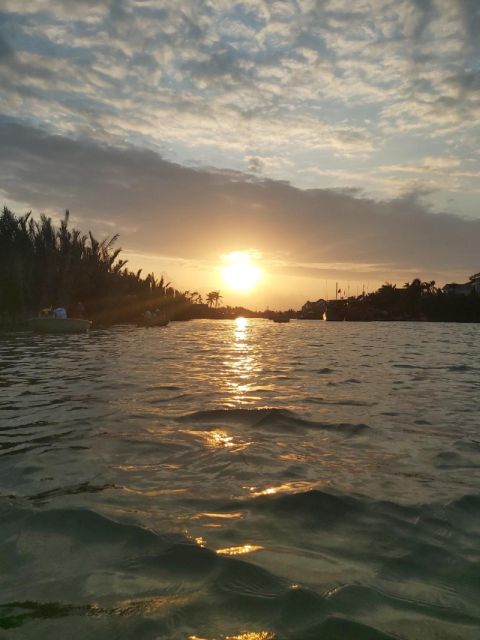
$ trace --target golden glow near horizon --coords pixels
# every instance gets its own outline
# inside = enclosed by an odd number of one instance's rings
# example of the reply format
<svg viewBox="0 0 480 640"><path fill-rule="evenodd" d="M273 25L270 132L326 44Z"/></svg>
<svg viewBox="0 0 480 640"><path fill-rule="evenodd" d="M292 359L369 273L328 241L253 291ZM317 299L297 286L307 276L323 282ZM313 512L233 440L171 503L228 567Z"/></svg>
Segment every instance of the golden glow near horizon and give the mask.
<svg viewBox="0 0 480 640"><path fill-rule="evenodd" d="M262 276L262 270L258 265L254 263L254 254L250 251L234 251L221 257L225 263L221 268L221 272L222 278L226 286L230 289L237 292L247 292L251 291L255 288Z"/></svg>

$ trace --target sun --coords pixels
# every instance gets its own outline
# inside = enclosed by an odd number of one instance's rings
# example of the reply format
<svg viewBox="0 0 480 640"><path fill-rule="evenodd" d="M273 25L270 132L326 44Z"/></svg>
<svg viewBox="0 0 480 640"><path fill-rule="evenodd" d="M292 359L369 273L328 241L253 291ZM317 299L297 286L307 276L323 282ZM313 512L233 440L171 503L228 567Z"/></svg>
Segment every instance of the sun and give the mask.
<svg viewBox="0 0 480 640"><path fill-rule="evenodd" d="M221 275L226 286L232 290L239 292L248 292L254 289L262 275L262 270L253 262L255 255L252 251L236 251L222 256L225 263L221 270Z"/></svg>

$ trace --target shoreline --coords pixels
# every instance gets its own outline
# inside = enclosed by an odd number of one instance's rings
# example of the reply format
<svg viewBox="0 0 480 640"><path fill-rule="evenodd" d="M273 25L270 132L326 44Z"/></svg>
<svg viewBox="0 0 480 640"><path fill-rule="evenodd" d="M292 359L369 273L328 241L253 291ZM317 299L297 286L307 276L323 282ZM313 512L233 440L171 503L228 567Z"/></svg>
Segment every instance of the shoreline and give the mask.
<svg viewBox="0 0 480 640"><path fill-rule="evenodd" d="M456 324L461 325L470 324L475 325L480 323L478 320L465 320L421 319L416 318L404 319L384 319L378 318L370 320L350 319L336 319L308 318L296 318L294 317L290 320L301 322L339 323L344 322L360 324L367 324L377 323L381 324L394 323L392 324L405 323L438 324ZM0 322L0 334L21 333L34 333L34 331L28 327L28 319L34 316L29 316L20 322L8 323ZM135 321L119 321L106 324L92 321L91 331L100 330L106 330L121 326L129 326L152 329L156 327L144 327ZM172 319L168 322L191 322L197 320L226 321L233 321L238 318L248 316L237 315L228 317L208 317L182 318ZM273 320L261 315L250 315L248 319L262 319L273 323Z"/></svg>

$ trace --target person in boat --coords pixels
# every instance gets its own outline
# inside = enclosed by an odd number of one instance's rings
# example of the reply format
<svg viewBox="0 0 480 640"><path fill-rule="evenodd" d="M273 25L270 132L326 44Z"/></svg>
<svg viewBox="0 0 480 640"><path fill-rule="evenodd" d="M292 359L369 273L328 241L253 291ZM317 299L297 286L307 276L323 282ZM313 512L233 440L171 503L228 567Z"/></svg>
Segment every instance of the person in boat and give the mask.
<svg viewBox="0 0 480 640"><path fill-rule="evenodd" d="M85 308L84 304L80 301L78 301L74 307L74 317L79 319L83 319L84 318Z"/></svg>
<svg viewBox="0 0 480 640"><path fill-rule="evenodd" d="M51 307L48 307L41 309L38 315L40 316L38 317L53 317L53 308Z"/></svg>
<svg viewBox="0 0 480 640"><path fill-rule="evenodd" d="M153 316L152 317L152 312L148 309L147 309L144 314L145 321L146 320L151 320Z"/></svg>
<svg viewBox="0 0 480 640"><path fill-rule="evenodd" d="M67 313L65 307L61 306L59 306L54 309L53 314L55 318L60 319L67 319Z"/></svg>

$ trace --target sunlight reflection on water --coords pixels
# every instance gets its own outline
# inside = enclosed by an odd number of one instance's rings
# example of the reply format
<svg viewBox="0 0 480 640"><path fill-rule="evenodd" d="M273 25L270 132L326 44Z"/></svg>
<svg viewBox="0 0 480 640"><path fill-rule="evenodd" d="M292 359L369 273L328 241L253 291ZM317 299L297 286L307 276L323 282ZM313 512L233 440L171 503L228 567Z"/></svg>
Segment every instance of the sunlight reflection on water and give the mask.
<svg viewBox="0 0 480 640"><path fill-rule="evenodd" d="M24 638L78 636L79 614L101 638L142 637L145 622L156 636L256 639L314 637L368 638L370 624L383 633L422 640L460 638L474 640L480 617L477 573L480 512L480 473L478 436L480 381L478 327L472 325L293 322L284 324L241 318L234 321L171 323L167 330L120 327L83 336L41 338L22 334L0 338L0 550L8 569L0 574L0 622L5 621Z"/></svg>
<svg viewBox="0 0 480 640"><path fill-rule="evenodd" d="M260 368L250 334L250 320L243 317L239 317L235 319L233 326L233 351L224 362L224 378L223 383L230 399L229 406L233 406L253 404L260 397L252 394L258 374Z"/></svg>

